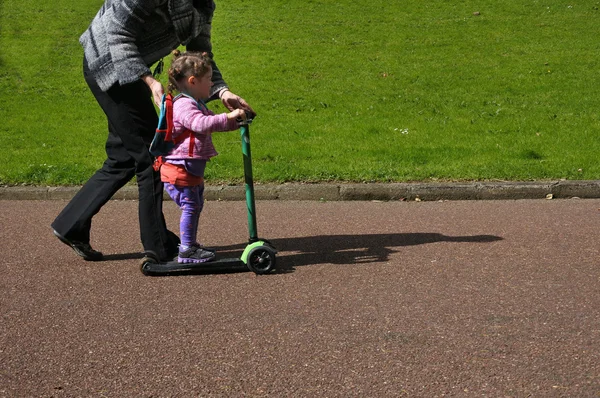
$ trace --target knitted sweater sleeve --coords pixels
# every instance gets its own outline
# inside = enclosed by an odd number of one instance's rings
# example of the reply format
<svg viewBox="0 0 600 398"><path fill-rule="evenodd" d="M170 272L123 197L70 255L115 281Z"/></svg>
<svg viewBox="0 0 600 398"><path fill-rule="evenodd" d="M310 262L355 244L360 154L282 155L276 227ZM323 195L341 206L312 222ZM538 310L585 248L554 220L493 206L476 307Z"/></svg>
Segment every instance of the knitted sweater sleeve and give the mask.
<svg viewBox="0 0 600 398"><path fill-rule="evenodd" d="M226 113L216 114L209 110L201 111L193 100L187 97L183 97L174 102L173 107L173 115L175 134L176 135L186 129L191 130L198 134L209 134L213 132L225 131L229 131L237 129L239 124L234 120L228 120Z"/></svg>
<svg viewBox="0 0 600 398"><path fill-rule="evenodd" d="M136 40L143 28L145 20L151 15L158 6L158 0L122 0L118 1L113 1L109 9L106 10L106 25L107 39L113 64L118 75L119 84L126 84L137 80L140 76L149 71L137 47Z"/></svg>

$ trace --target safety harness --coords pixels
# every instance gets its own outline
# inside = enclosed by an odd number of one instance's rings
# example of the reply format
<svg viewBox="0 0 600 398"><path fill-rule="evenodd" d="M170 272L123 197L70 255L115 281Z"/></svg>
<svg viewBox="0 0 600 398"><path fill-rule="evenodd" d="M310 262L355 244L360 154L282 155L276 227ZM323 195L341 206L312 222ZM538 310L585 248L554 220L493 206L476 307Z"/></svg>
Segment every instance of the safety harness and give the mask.
<svg viewBox="0 0 600 398"><path fill-rule="evenodd" d="M174 98L171 93L163 95L157 128L149 149L150 153L156 157L153 168L158 171L164 162L164 156L168 155L175 146L189 137L189 145L188 156L193 157L195 138L193 130L187 129L175 138L173 138L173 104L177 99L186 94L180 94Z"/></svg>

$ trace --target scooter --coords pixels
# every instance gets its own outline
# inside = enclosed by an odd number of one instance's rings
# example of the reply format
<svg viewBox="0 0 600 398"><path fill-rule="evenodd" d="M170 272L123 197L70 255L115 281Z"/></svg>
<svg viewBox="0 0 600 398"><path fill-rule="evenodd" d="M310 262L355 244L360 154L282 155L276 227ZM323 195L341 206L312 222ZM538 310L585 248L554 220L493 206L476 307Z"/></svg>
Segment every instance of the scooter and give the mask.
<svg viewBox="0 0 600 398"><path fill-rule="evenodd" d="M276 266L276 249L268 240L259 238L257 232L256 210L252 169L249 125L252 121L255 115L247 111L247 119L240 126L245 182L245 191L248 219L249 241L240 258L217 258L213 261L202 263L179 263L175 260L164 263L157 263L146 260L141 266L141 270L144 275L164 275L197 271L223 270L243 266L259 275L270 273Z"/></svg>

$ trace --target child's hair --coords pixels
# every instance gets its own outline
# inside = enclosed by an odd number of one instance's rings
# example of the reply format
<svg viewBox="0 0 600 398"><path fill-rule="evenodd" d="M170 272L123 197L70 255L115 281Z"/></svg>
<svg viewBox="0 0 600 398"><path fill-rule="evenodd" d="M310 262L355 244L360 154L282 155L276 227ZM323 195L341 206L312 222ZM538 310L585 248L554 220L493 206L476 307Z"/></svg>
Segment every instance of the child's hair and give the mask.
<svg viewBox="0 0 600 398"><path fill-rule="evenodd" d="M172 52L173 60L168 72L169 83L168 86L168 92L172 92L176 90L181 92L181 84L183 80L191 76L200 77L206 74L211 66L211 59L207 53L189 52L180 53L177 49Z"/></svg>

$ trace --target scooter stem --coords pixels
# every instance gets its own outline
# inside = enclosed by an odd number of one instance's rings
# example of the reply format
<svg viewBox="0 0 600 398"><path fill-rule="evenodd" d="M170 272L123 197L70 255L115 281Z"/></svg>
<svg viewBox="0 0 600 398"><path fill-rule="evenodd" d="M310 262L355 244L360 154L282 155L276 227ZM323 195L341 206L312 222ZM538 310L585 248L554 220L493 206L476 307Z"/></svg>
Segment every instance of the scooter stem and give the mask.
<svg viewBox="0 0 600 398"><path fill-rule="evenodd" d="M258 240L254 192L252 168L250 138L249 128L247 124L240 127L244 168L245 186L246 199L248 219L249 241L253 242Z"/></svg>

